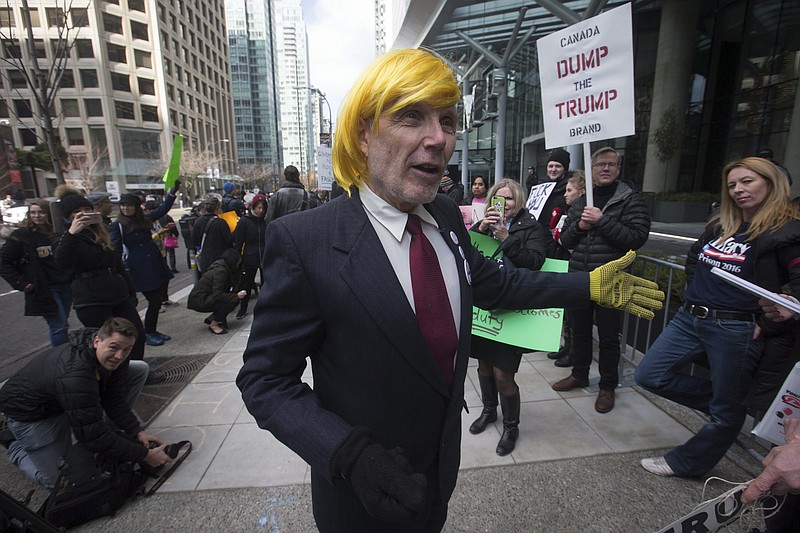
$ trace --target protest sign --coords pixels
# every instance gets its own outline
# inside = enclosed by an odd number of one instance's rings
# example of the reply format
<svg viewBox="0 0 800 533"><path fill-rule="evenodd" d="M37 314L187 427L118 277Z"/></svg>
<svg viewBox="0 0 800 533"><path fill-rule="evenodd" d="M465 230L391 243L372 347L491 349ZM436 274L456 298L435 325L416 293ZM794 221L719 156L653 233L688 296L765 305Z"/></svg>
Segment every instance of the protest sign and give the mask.
<svg viewBox="0 0 800 533"><path fill-rule="evenodd" d="M484 310L473 306L473 317L472 334L484 338L534 351L558 351L562 328L563 308L518 310L514 311L500 310ZM471 231L469 232L473 245L486 257L491 257L501 243L490 237ZM568 261L552 259L547 259L540 271L545 272L567 272ZM502 257L501 253L494 258Z"/></svg>
<svg viewBox="0 0 800 533"><path fill-rule="evenodd" d="M544 183L532 187L528 197L526 208L538 221L542 210L547 200L555 187L556 183L554 180L550 182Z"/></svg>
<svg viewBox="0 0 800 533"><path fill-rule="evenodd" d="M797 363L788 375L769 408L752 432L755 435L777 445L785 445L784 419L800 417L800 363Z"/></svg>
<svg viewBox="0 0 800 533"><path fill-rule="evenodd" d="M660 529L657 533L713 533L725 528L740 518L745 513L749 511L740 501L741 495L746 488L747 484L741 484L715 498L704 503L685 516L680 518L665 528Z"/></svg>
<svg viewBox="0 0 800 533"><path fill-rule="evenodd" d="M573 25L537 40L546 148L551 148L631 135L635 133L634 114L634 91L631 4L625 5Z"/></svg>
<svg viewBox="0 0 800 533"><path fill-rule="evenodd" d="M321 190L331 190L334 180L334 176L332 164L332 148L322 145L317 147L318 188Z"/></svg>
<svg viewBox="0 0 800 533"><path fill-rule="evenodd" d="M180 163L183 144L183 135L176 135L174 138L173 150L168 168L162 179L166 191L173 186L180 176Z"/></svg>

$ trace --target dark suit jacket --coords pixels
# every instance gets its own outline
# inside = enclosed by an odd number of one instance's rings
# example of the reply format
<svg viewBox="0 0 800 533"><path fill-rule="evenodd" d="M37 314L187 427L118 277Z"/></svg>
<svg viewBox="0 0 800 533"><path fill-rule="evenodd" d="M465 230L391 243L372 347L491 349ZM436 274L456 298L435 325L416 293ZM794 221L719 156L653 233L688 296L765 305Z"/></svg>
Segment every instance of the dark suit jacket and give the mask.
<svg viewBox="0 0 800 533"><path fill-rule="evenodd" d="M473 303L485 309L587 306L590 298L587 273L554 274L502 268L484 258L472 247L457 206L442 194L426 207L436 220L458 266L461 295L460 341L452 387L449 391L425 341L413 311L356 193L350 198L343 196L316 209L279 218L268 226L263 276L270 281L260 292L243 366L237 379L246 406L261 428L267 429L312 466L312 483L340 489L329 493L352 492L348 481L331 477L331 456L355 425L371 429L374 440L388 449L401 446L416 472L428 473L438 463L438 480L442 502L447 502L454 488L460 461L460 414L465 405L463 397L469 350ZM310 355L313 371L313 389L299 381ZM320 491L314 488L316 514Z"/></svg>

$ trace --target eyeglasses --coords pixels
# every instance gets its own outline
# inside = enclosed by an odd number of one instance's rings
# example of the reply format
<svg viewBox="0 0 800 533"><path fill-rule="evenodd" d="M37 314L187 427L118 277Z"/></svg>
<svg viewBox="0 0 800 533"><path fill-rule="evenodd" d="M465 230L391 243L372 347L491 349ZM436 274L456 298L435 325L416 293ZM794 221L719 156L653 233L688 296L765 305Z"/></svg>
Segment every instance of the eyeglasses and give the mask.
<svg viewBox="0 0 800 533"><path fill-rule="evenodd" d="M615 162L597 162L592 164L593 169L594 168L603 168L607 167L610 169L614 169L619 167L619 163Z"/></svg>

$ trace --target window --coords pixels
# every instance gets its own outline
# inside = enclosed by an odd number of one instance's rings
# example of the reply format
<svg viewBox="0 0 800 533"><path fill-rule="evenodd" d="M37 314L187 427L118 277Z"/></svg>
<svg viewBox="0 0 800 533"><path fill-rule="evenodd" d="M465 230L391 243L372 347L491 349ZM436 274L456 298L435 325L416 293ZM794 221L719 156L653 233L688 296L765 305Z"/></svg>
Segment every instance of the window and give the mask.
<svg viewBox="0 0 800 533"><path fill-rule="evenodd" d="M70 69L65 69L63 72L60 85L61 88L75 88L75 81L73 71Z"/></svg>
<svg viewBox="0 0 800 533"><path fill-rule="evenodd" d="M145 8L145 4L144 0L128 0L128 9L142 12L146 12Z"/></svg>
<svg viewBox="0 0 800 533"><path fill-rule="evenodd" d="M77 99L61 99L61 105L63 116L68 118L71 117L80 117L80 112L78 103Z"/></svg>
<svg viewBox="0 0 800 533"><path fill-rule="evenodd" d="M27 128L22 128L24 129L20 129L20 133L23 146L36 146L39 142L38 138L35 131Z"/></svg>
<svg viewBox="0 0 800 533"><path fill-rule="evenodd" d="M84 99L84 104L86 109L86 113L88 117L102 117L103 113L101 100L97 99Z"/></svg>
<svg viewBox="0 0 800 533"><path fill-rule="evenodd" d="M31 23L31 27L35 28L41 26L40 18L38 9L34 8L30 8L28 11L30 15ZM25 19L23 13L23 25L27 28L25 24Z"/></svg>
<svg viewBox="0 0 800 533"><path fill-rule="evenodd" d="M64 27L65 23L65 15L64 11L60 8L46 8L46 14L48 23L48 27Z"/></svg>
<svg viewBox="0 0 800 533"><path fill-rule="evenodd" d="M4 101L0 101L0 118L9 118L9 112L7 103Z"/></svg>
<svg viewBox="0 0 800 533"><path fill-rule="evenodd" d="M72 7L70 11L73 27L89 27L89 20L88 13L86 8L76 8Z"/></svg>
<svg viewBox="0 0 800 533"><path fill-rule="evenodd" d="M11 27L15 27L15 21L14 14L12 8L8 7L2 7L0 10L0 27L8 28Z"/></svg>
<svg viewBox="0 0 800 533"><path fill-rule="evenodd" d="M113 90L120 91L131 92L129 75L112 72L111 77L112 86Z"/></svg>
<svg viewBox="0 0 800 533"><path fill-rule="evenodd" d="M134 21L130 21L131 29L131 35L133 39L138 39L147 41L149 38L148 28L147 24L142 23Z"/></svg>
<svg viewBox="0 0 800 533"><path fill-rule="evenodd" d="M108 60L114 62L123 63L127 63L126 52L125 47L118 45L110 43L106 43L107 47Z"/></svg>
<svg viewBox="0 0 800 533"><path fill-rule="evenodd" d="M9 69L8 74L9 82L12 88L23 88L27 86L26 78L22 72L18 70L14 69Z"/></svg>
<svg viewBox="0 0 800 533"><path fill-rule="evenodd" d="M158 115L158 111L156 106L145 105L141 105L141 113L143 121L154 122L158 122L159 120Z"/></svg>
<svg viewBox="0 0 800 533"><path fill-rule="evenodd" d="M155 95L155 87L154 80L146 79L142 78L138 78L138 82L139 92L141 94L151 95Z"/></svg>
<svg viewBox="0 0 800 533"><path fill-rule="evenodd" d="M116 117L120 119L135 119L134 111L134 107L132 102L117 101L115 104L115 109Z"/></svg>
<svg viewBox="0 0 800 533"><path fill-rule="evenodd" d="M46 50L46 46L43 40L39 39L34 39L34 53L36 58L41 59L46 59L47 57Z"/></svg>
<svg viewBox="0 0 800 533"><path fill-rule="evenodd" d="M85 39L77 39L76 42L75 47L77 51L78 57L82 59L95 58L91 40Z"/></svg>
<svg viewBox="0 0 800 533"><path fill-rule="evenodd" d="M103 22L105 31L114 33L123 34L122 18L108 13L103 13Z"/></svg>
<svg viewBox="0 0 800 533"><path fill-rule="evenodd" d="M81 146L85 144L82 128L65 128L66 132L67 141L70 146Z"/></svg>
<svg viewBox="0 0 800 533"><path fill-rule="evenodd" d="M81 69L80 71L81 81L83 88L95 88L99 86L97 74L95 70L91 69Z"/></svg>
<svg viewBox="0 0 800 533"><path fill-rule="evenodd" d="M136 67L152 68L152 63L151 56L150 52L139 50L134 50L135 62Z"/></svg>
<svg viewBox="0 0 800 533"><path fill-rule="evenodd" d="M14 100L14 103L16 114L19 118L29 118L33 116L29 101L27 100Z"/></svg>

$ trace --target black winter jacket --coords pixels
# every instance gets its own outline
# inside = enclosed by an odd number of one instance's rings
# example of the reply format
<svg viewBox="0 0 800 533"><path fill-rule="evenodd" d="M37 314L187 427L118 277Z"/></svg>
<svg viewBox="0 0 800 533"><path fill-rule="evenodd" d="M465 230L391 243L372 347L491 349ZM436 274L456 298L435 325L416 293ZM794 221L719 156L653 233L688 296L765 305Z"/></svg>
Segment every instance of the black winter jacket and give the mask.
<svg viewBox="0 0 800 533"><path fill-rule="evenodd" d="M549 235L529 212L525 208L521 208L514 216L509 227L509 236L500 245L495 255L501 252L509 259L515 267L533 270L539 270L545 261ZM489 234L479 231L480 221L472 226L470 230L478 233Z"/></svg>
<svg viewBox="0 0 800 533"><path fill-rule="evenodd" d="M235 262L231 264L223 258L214 262L209 269L195 284L187 299L187 308L199 312L212 312L216 310L216 306L223 302L235 303L239 301L235 292L238 285L239 277Z"/></svg>
<svg viewBox="0 0 800 533"><path fill-rule="evenodd" d="M784 292L784 286L788 284L790 293L796 297L800 297L800 220L790 223L775 231L764 234L750 242L754 249L754 283L773 292ZM757 321L762 330L764 345L762 356L746 400L747 407L758 412L764 412L770 405L789 372L798 358L797 350L793 350L791 345L795 344L791 330L798 328L798 319L776 323L769 321L761 315ZM721 235L719 224L710 223L701 236L692 246L687 255L686 268L687 284L691 282L696 268L698 257L706 243Z"/></svg>
<svg viewBox="0 0 800 533"><path fill-rule="evenodd" d="M584 271L588 272L601 265L624 256L630 250L636 250L642 247L648 239L651 223L650 213L647 206L639 194L624 182L618 182L617 189L602 210L604 216L588 231L580 229L578 223L586 203L585 196L576 200L571 207L561 233L561 241L565 248L572 249L572 254L569 265L571 271Z"/></svg>
<svg viewBox="0 0 800 533"><path fill-rule="evenodd" d="M202 274L211 266L211 264L215 261L221 258L224 251L232 248L232 236L228 224L225 220L214 215L204 215L195 221L192 230L192 240L195 245L201 252L199 260L197 262L197 267Z"/></svg>
<svg viewBox="0 0 800 533"><path fill-rule="evenodd" d="M71 278L69 271L60 271L56 267L51 246L58 236L54 235L47 236L32 232L29 228L20 228L13 232L0 250L0 275L15 289L23 292L26 285L30 284L34 285L33 292L25 293L25 316L40 316L57 312L57 305L51 294L50 286L69 285ZM53 275L53 280L48 275L48 270L41 262L46 261L52 263L49 272Z"/></svg>
<svg viewBox="0 0 800 533"><path fill-rule="evenodd" d="M71 270L73 274L72 286L73 305L76 309L96 305L117 305L127 298L135 297L136 291L117 251L113 249L106 249L96 242L92 232L87 229L76 235L66 232L62 235L55 248L55 263L61 268Z"/></svg>
<svg viewBox="0 0 800 533"><path fill-rule="evenodd" d="M234 249L241 252L242 256L242 266L247 267L260 267L263 255L265 244L265 235L267 225L263 217L257 217L249 215L240 218L236 228L233 233Z"/></svg>
<svg viewBox="0 0 800 533"><path fill-rule="evenodd" d="M315 198L311 194L307 192L302 184L289 181L285 181L280 187L272 196L269 200L265 220L267 224L276 219L287 214L298 211L302 211L316 207L318 205Z"/></svg>
<svg viewBox="0 0 800 533"><path fill-rule="evenodd" d="M104 413L132 439L142 430L140 423L126 403L126 377L129 364L127 360L114 371L108 371L99 364L92 342L97 329L85 328L69 333L69 343L50 349L36 357L9 379L0 391L0 410L17 422L33 422L64 413L68 418L74 437L90 450L109 457L125 461L142 461L148 452L142 444L119 435L110 430L104 418Z"/></svg>

